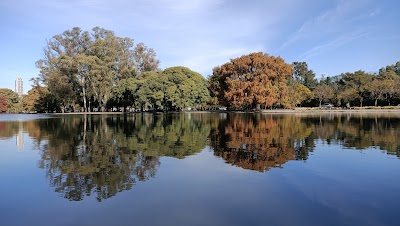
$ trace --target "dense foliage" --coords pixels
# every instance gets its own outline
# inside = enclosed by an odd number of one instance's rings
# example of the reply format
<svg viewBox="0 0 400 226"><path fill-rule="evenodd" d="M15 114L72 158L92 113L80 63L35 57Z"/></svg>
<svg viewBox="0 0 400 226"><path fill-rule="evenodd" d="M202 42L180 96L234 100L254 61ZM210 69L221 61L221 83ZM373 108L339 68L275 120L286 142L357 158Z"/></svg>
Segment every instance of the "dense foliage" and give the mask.
<svg viewBox="0 0 400 226"><path fill-rule="evenodd" d="M119 81L116 85L113 92L114 99L113 100L112 105L125 108L132 106L142 110L147 109L174 110L181 110L187 108L203 108L209 99L209 95L206 84L207 82L205 78L198 73L184 67L172 67L158 72L146 72L138 78L130 78Z"/></svg>
<svg viewBox="0 0 400 226"><path fill-rule="evenodd" d="M5 112L7 112L7 100L4 96L0 95L0 113Z"/></svg>
<svg viewBox="0 0 400 226"><path fill-rule="evenodd" d="M225 105L237 109L257 109L269 107L274 105L287 106L287 102L284 98L288 95L287 80L292 74L292 66L284 62L283 58L270 56L264 53L254 53L237 58L219 67L214 68L212 76L209 79L209 88L214 99L215 104Z"/></svg>
<svg viewBox="0 0 400 226"><path fill-rule="evenodd" d="M379 73L368 73L361 70L353 72L348 72L332 77L327 77L323 76L318 82L315 78L315 73L308 69L307 63L303 62L295 62L291 65L286 64L281 58L277 57L269 56L263 53L253 53L232 60L224 65L214 68L213 75L209 77L208 85L212 97L210 104L216 106L226 106L232 109L259 109L263 107L278 107L291 108L301 106L320 106L325 102L330 102L339 107L343 107L371 105L377 106L396 105L400 103L400 62L386 67L379 70Z"/></svg>
<svg viewBox="0 0 400 226"><path fill-rule="evenodd" d="M33 110L50 112L57 111L63 112L70 111L101 111L112 110L117 111L154 109L171 110L178 110L190 107L203 107L208 100L208 91L206 87L206 80L199 74L183 67L174 67L159 71L159 63L154 50L141 43L134 45L133 39L117 37L112 31L97 27L93 28L91 32L84 31L76 27L52 38L44 49L44 58L37 62L37 66L40 70L40 74L36 81L34 91L27 94L31 96L23 103L29 111Z"/></svg>
<svg viewBox="0 0 400 226"><path fill-rule="evenodd" d="M21 112L22 110L22 106L21 99L17 93L9 89L1 88L0 89L0 112L15 113Z"/></svg>

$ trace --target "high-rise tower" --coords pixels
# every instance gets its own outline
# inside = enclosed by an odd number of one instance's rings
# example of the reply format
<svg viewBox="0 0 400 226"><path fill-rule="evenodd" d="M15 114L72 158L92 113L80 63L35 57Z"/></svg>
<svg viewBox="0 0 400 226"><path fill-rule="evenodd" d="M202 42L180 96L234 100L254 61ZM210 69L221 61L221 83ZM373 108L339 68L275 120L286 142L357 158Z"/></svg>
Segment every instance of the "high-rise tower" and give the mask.
<svg viewBox="0 0 400 226"><path fill-rule="evenodd" d="M22 78L18 77L15 81L15 92L18 93L18 94L21 98L23 94L23 82Z"/></svg>

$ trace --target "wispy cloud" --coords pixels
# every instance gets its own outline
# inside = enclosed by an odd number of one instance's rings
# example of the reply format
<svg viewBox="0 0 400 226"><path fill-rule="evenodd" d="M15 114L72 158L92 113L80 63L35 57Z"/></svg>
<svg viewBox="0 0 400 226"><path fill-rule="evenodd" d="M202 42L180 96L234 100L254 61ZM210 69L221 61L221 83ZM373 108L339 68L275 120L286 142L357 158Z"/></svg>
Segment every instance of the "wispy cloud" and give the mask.
<svg viewBox="0 0 400 226"><path fill-rule="evenodd" d="M344 32L353 29L352 24L364 18L376 16L380 13L380 9L372 9L364 10L369 7L370 0L341 0L335 7L320 13L319 15L308 20L303 23L300 28L291 35L289 39L284 42L278 49L278 51L282 51L296 42L306 39L321 39L328 35L340 35Z"/></svg>
<svg viewBox="0 0 400 226"><path fill-rule="evenodd" d="M369 35L371 33L368 31L364 31L360 30L358 31L352 32L341 36L330 41L314 47L307 51L305 53L300 56L300 60L305 61L306 61L315 56L325 53L330 50L336 49L355 40L363 38Z"/></svg>

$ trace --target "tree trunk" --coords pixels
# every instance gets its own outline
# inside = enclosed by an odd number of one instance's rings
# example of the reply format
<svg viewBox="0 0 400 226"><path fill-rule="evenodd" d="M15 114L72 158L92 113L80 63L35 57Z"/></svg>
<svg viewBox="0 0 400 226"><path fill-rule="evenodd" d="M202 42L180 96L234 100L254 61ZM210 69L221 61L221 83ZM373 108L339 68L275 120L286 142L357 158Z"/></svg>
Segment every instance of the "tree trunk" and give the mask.
<svg viewBox="0 0 400 226"><path fill-rule="evenodd" d="M363 107L363 98L361 98L360 101L360 107Z"/></svg>
<svg viewBox="0 0 400 226"><path fill-rule="evenodd" d="M375 107L377 107L377 103L378 99L376 97L375 102Z"/></svg>
<svg viewBox="0 0 400 226"><path fill-rule="evenodd" d="M85 154L86 152L86 142L87 126L87 116L85 113L84 118L84 124L83 139L83 150Z"/></svg>
<svg viewBox="0 0 400 226"><path fill-rule="evenodd" d="M83 87L83 91L82 89L83 95L83 100L84 112L87 112L87 105L86 94L86 90L84 85Z"/></svg>
<svg viewBox="0 0 400 226"><path fill-rule="evenodd" d="M319 107L321 107L322 101L322 99L320 99L319 103Z"/></svg>

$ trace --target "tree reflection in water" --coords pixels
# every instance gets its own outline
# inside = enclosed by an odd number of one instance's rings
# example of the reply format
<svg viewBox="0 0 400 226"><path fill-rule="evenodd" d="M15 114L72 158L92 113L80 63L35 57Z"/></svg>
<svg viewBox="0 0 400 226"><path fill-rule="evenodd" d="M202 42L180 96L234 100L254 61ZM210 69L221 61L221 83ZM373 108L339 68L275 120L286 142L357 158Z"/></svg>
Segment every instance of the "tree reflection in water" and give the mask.
<svg viewBox="0 0 400 226"><path fill-rule="evenodd" d="M94 115L68 115L60 117L25 121L0 121L0 139L11 139L22 135L21 130L28 133L40 151L39 167L44 169L51 186L66 199L78 201L92 195L99 201L115 196L118 192L131 189L138 181L145 181L156 176L161 156L181 158L198 153L207 145L212 146L215 155L224 159L227 163L251 170L263 172L275 167L282 167L287 161L296 160L307 161L310 152L314 151L317 141L339 145L347 149L364 150L371 147L378 148L389 154L400 156L400 118L394 114L355 114L340 114L296 115L238 114L185 113L177 114Z"/></svg>
<svg viewBox="0 0 400 226"><path fill-rule="evenodd" d="M132 189L133 185L139 181L145 181L156 176L160 156L170 156L180 158L199 152L206 146L207 138L210 129L197 118L179 117L172 115L148 115L137 115L133 117L115 116L114 117L87 115L80 117L68 117L35 121L37 127L41 132L37 140L48 140L37 144L41 151L41 159L38 167L45 169L51 186L64 197L70 200L79 201L95 193L98 202L116 195L119 192Z"/></svg>
<svg viewBox="0 0 400 226"><path fill-rule="evenodd" d="M306 160L308 157L308 152L313 150L314 146L314 141L309 139L312 132L312 128L306 125L301 118L293 116L277 116L254 114L235 114L227 116L227 119L220 123L219 127L211 132L211 145L213 146L215 155L223 158L228 163L247 169L256 170L262 172L268 170L273 167L280 167L289 160Z"/></svg>
<svg viewBox="0 0 400 226"><path fill-rule="evenodd" d="M227 163L247 169L263 172L275 167L282 167L283 164L291 160L307 160L309 153L313 151L315 147L315 140L321 140L329 144L334 143L341 145L346 148L361 150L372 147L376 147L389 153L400 157L400 118L393 114L354 114L356 115L338 113L338 114L297 115L293 114L285 115L239 114L232 114L223 119L218 123L218 127L214 127L211 132L210 137L211 145L214 149L214 154L224 159Z"/></svg>

